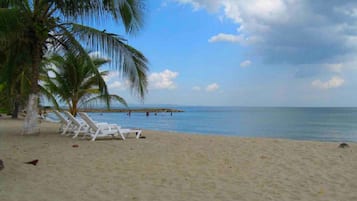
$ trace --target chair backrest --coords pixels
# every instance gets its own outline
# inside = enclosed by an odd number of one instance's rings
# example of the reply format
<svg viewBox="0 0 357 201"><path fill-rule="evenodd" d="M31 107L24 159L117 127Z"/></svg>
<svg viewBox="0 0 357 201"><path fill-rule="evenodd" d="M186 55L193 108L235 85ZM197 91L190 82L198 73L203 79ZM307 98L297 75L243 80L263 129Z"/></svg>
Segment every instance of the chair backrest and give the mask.
<svg viewBox="0 0 357 201"><path fill-rule="evenodd" d="M75 118L70 112L66 111L64 111L64 113L69 119L72 123L79 127L80 125L81 127L81 125L78 119Z"/></svg>
<svg viewBox="0 0 357 201"><path fill-rule="evenodd" d="M84 121L88 124L91 129L95 131L95 132L99 129L95 123L88 115L89 114L87 114L83 112L80 112L78 113Z"/></svg>
<svg viewBox="0 0 357 201"><path fill-rule="evenodd" d="M65 124L69 121L64 117L63 116L58 110L57 110L55 110L53 111L60 120L60 121Z"/></svg>

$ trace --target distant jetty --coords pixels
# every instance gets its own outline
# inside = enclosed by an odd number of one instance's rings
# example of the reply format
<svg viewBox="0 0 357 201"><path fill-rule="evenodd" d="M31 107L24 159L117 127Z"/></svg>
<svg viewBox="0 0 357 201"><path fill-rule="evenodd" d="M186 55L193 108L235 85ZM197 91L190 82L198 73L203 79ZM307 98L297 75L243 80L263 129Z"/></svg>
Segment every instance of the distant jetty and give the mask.
<svg viewBox="0 0 357 201"><path fill-rule="evenodd" d="M79 109L79 111L84 112L97 112L104 113L109 112L128 113L128 112L135 113L148 113L146 112L153 113L163 113L168 112L166 113L185 112L182 110L166 108L137 108L133 109L129 108L113 109L104 109L92 108L88 108L86 109Z"/></svg>

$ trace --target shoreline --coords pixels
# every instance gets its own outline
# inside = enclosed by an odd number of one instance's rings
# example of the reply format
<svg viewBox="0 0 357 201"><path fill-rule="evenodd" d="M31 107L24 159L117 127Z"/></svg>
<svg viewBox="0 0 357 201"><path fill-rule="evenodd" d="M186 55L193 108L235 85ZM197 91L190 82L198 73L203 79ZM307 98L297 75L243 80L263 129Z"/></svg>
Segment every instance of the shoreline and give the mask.
<svg viewBox="0 0 357 201"><path fill-rule="evenodd" d="M58 124L41 121L41 134L34 136L21 136L22 120L0 118L0 157L4 162L5 168L0 171L0 197L7 201L30 200L87 200L91 201L104 200L160 200L164 201L189 200L282 200L286 201L301 200L357 200L357 183L357 162L357 143L349 143L349 148L337 148L339 143L258 138L245 138L233 136L221 136L201 135L144 130L143 134L147 139L134 139L133 135L124 141L120 139L104 139L93 142L83 139L73 139L68 136L62 136L57 133ZM40 160L36 166L23 163L35 159ZM78 144L77 148L71 147Z"/></svg>
<svg viewBox="0 0 357 201"><path fill-rule="evenodd" d="M120 113L137 112L143 113L147 112L154 113L160 113L181 112L185 112L182 110L166 108L137 108L135 109L108 109L110 110L102 109L79 109L79 111L84 112L103 112L101 113L110 112L116 112Z"/></svg>
<svg viewBox="0 0 357 201"><path fill-rule="evenodd" d="M173 113L184 112L184 110L175 109L167 108L119 108L121 109L117 108L113 109L114 108L109 109L99 108L81 108L77 110L80 112L92 112L109 113L111 112L126 113L130 112L135 113L147 113L145 112L154 113ZM42 111L51 112L56 109L50 108L41 108ZM60 108L60 110L68 110L66 109Z"/></svg>
<svg viewBox="0 0 357 201"><path fill-rule="evenodd" d="M205 136L228 137L232 137L252 139L261 139L282 140L294 141L309 142L313 142L330 143L334 143L337 145L341 144L339 143L357 144L357 141L336 141L322 140L302 139L295 139L279 137L265 137L245 136L241 136L233 134L212 133L208 133L190 132L186 132L165 130L145 129L140 128L136 127L131 127L129 128L136 129L141 129L146 131L172 134L187 135L196 135ZM39 119L39 122L45 122L57 124L59 123L59 120L55 120L50 118L46 118L44 119ZM22 121L24 117L18 117L20 118L14 120L18 120ZM8 115L5 119L11 119ZM86 111L89 112L94 112L92 111ZM1 121L1 117L0 115L0 119Z"/></svg>

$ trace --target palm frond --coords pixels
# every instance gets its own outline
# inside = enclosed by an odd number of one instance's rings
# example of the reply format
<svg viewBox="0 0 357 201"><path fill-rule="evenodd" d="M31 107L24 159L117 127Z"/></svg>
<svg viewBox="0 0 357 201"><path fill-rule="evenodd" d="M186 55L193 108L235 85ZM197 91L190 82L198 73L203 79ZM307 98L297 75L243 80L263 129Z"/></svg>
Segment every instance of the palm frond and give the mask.
<svg viewBox="0 0 357 201"><path fill-rule="evenodd" d="M104 95L101 95L97 96L91 97L82 102L81 105L82 107L86 107L103 102L107 100L109 100L110 103L115 102L119 103L125 106L126 107L128 107L128 105L124 98L121 97L117 95L110 95L106 96ZM107 109L110 109L110 105L112 104L106 104Z"/></svg>
<svg viewBox="0 0 357 201"><path fill-rule="evenodd" d="M9 44L11 40L19 39L23 38L23 32L22 30L24 26L25 26L23 22L23 18L20 11L17 9L10 9L0 8L0 42L3 47L5 44Z"/></svg>
<svg viewBox="0 0 357 201"><path fill-rule="evenodd" d="M54 95L55 94L51 92L53 91L47 90L49 89L43 86L39 85L40 91L41 94L45 96L48 100L52 102L52 103L56 109L59 109L59 105L57 99Z"/></svg>
<svg viewBox="0 0 357 201"><path fill-rule="evenodd" d="M26 4L26 1L22 0L0 0L0 8L10 8L22 5L25 1Z"/></svg>
<svg viewBox="0 0 357 201"><path fill-rule="evenodd" d="M89 22L92 24L98 24L102 23L104 18L114 19L117 24L121 22L124 26L127 33L134 33L142 27L143 23L143 15L145 8L144 1L140 0L104 0L100 1L84 0L80 1L74 0L51 0L50 2L54 4L58 10L60 10L64 17L67 17L69 21Z"/></svg>
<svg viewBox="0 0 357 201"><path fill-rule="evenodd" d="M147 83L146 76L148 69L148 61L142 53L134 48L127 44L126 40L115 34L109 33L102 31L89 27L82 25L76 24L72 24L73 33L74 33L83 41L87 41L87 46L93 49L97 49L102 52L109 56L112 60L110 65L118 70L122 76L126 78L130 81L133 92L138 94L142 98L144 98L146 91L147 87Z"/></svg>

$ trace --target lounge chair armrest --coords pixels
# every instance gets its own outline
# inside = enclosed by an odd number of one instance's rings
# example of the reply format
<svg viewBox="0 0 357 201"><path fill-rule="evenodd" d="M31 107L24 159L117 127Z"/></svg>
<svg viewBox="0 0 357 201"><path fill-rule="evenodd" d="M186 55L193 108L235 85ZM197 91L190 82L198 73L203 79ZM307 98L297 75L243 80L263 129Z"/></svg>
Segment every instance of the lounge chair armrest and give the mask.
<svg viewBox="0 0 357 201"><path fill-rule="evenodd" d="M103 125L107 125L105 126L110 125L108 123L104 122L96 122L94 123L98 126Z"/></svg>
<svg viewBox="0 0 357 201"><path fill-rule="evenodd" d="M122 127L116 124L109 124L109 126L113 128L120 129Z"/></svg>
<svg viewBox="0 0 357 201"><path fill-rule="evenodd" d="M107 123L101 122L103 123L99 123L95 125L100 128L105 128L109 127L109 124Z"/></svg>

